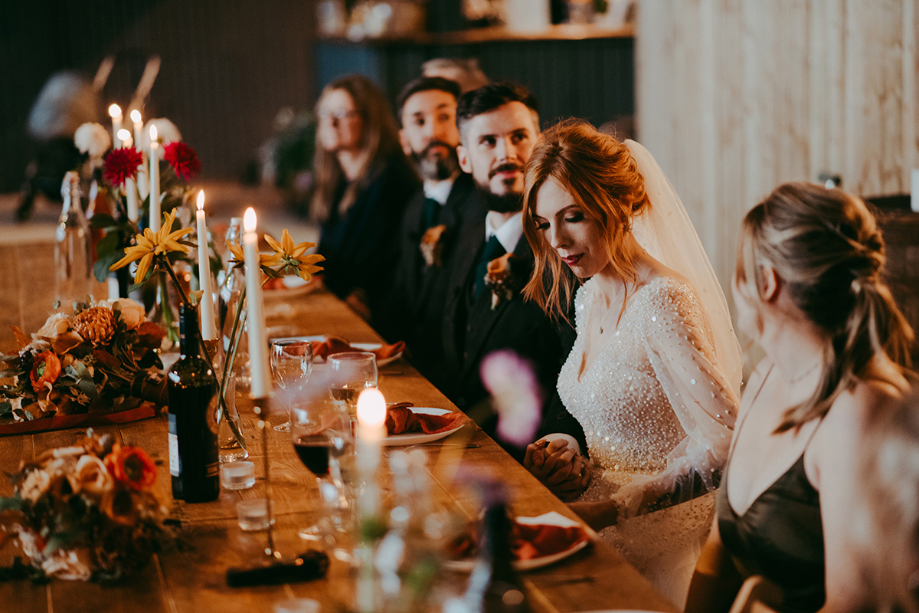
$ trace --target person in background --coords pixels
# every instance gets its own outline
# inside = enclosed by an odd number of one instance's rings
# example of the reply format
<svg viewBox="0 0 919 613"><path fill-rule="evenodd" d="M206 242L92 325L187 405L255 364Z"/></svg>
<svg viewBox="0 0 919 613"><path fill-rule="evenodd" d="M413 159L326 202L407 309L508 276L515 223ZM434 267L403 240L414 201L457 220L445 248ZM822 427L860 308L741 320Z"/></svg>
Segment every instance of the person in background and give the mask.
<svg viewBox="0 0 919 613"><path fill-rule="evenodd" d="M849 526L846 533L848 542L847 552L859 582L860 597L853 599L853 609L860 612L919 613L919 490L919 395L914 394L874 419L868 426L864 442L856 454L857 472L848 484L851 509Z"/></svg>
<svg viewBox="0 0 919 613"><path fill-rule="evenodd" d="M428 77L441 77L458 83L463 94L486 85L490 82L488 78L479 66L478 61L474 58L465 59L445 58L436 58L422 63L422 75Z"/></svg>
<svg viewBox="0 0 919 613"><path fill-rule="evenodd" d="M372 321L373 314L381 308L389 292L399 254L398 236L405 207L419 187L418 178L401 149L396 124L384 95L368 78L360 75L349 75L336 80L325 87L316 105L318 124L314 163L316 187L311 206L312 216L322 225L318 249L326 258L324 284L367 320Z"/></svg>
<svg viewBox="0 0 919 613"><path fill-rule="evenodd" d="M716 517L693 576L686 612L727 612L742 580L757 573L784 591L783 612L852 611L859 603L861 581L846 549L851 523L850 491L856 478L858 453L864 448L868 424L909 391L906 371L913 334L882 279L885 256L884 244L875 219L861 200L840 190L800 182L781 185L747 213L742 225L734 288L738 327L761 346L767 356L752 373L745 389L728 462L716 504Z"/></svg>
<svg viewBox="0 0 919 613"><path fill-rule="evenodd" d="M466 211L450 271L442 330L447 373L445 392L458 407L466 412L492 437L496 435L497 415L486 406L488 396L480 376L480 365L486 356L498 350L511 350L534 365L536 378L545 395L541 431L565 433L582 442L583 432L577 422L563 409L555 391L555 384L565 351L564 331L534 303L525 301L522 292L533 268L533 253L523 236L522 205L524 169L539 135L537 103L531 93L521 86L509 84L491 84L465 94L458 103L457 120L461 143L457 150L461 168L471 174L480 195L478 209ZM510 454L522 460L523 450L505 443Z"/></svg>
<svg viewBox="0 0 919 613"><path fill-rule="evenodd" d="M447 271L454 255L463 216L468 210L477 210L477 194L471 176L460 169L456 148L460 141L456 123L456 106L461 90L456 82L438 77L420 77L406 84L398 98L399 117L401 122L400 136L404 152L413 162L423 181L423 187L408 204L401 233L401 255L385 321L378 331L391 340L406 340L412 363L436 387L444 387L444 353L440 332L446 295Z"/></svg>

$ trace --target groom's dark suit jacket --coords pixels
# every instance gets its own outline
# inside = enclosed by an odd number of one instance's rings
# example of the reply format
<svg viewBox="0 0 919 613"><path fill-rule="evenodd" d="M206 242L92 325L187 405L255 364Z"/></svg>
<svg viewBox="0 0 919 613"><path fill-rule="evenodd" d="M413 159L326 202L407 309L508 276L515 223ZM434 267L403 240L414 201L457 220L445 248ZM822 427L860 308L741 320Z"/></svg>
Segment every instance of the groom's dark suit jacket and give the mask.
<svg viewBox="0 0 919 613"><path fill-rule="evenodd" d="M419 246L426 229L423 218L425 194L421 189L410 202L404 217L401 236L401 254L384 324L379 331L391 342L404 339L408 347L411 362L428 380L442 390L445 386L446 371L441 331L451 262L457 250L462 222L468 211L478 212L481 208L477 191L470 175L462 172L455 181L445 204L441 207L437 224L446 226L443 241L442 266L427 266Z"/></svg>
<svg viewBox="0 0 919 613"><path fill-rule="evenodd" d="M460 242L452 264L442 327L448 382L445 392L458 407L471 415L489 436L494 437L498 418L486 402L489 396L482 383L479 373L480 362L489 354L500 349L510 349L532 362L546 399L539 435L552 432L569 433L581 442L582 450L586 450L583 431L578 423L565 409L558 397L556 387L559 371L573 343L574 333L567 324L555 324L535 302L523 300L522 290L533 269L533 253L525 237L521 237L514 251L512 272L517 290L511 299L502 302L492 310L491 290L487 290L477 300L474 295L475 269L485 244L485 218L488 211L480 200L478 212L467 213L459 238ZM508 451L518 459L522 458L522 450L502 443Z"/></svg>

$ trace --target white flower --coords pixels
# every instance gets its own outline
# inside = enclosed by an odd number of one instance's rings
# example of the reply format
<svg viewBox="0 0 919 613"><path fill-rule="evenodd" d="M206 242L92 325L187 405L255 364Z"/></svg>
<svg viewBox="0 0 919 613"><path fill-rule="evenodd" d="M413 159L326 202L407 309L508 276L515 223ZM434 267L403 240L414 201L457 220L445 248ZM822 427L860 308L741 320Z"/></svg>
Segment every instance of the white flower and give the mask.
<svg viewBox="0 0 919 613"><path fill-rule="evenodd" d="M542 393L531 364L512 351L503 350L491 353L481 362L480 373L484 387L492 396L494 406L498 414L497 434L501 439L522 447L532 442L541 421Z"/></svg>
<svg viewBox="0 0 919 613"><path fill-rule="evenodd" d="M75 131L74 142L77 148L83 153L88 153L91 158L101 158L111 145L111 139L106 129L101 125L97 123L84 123Z"/></svg>
<svg viewBox="0 0 919 613"><path fill-rule="evenodd" d="M53 339L68 331L70 324L70 318L66 315L62 313L55 313L49 317L41 328L37 332L32 335L33 339Z"/></svg>
<svg viewBox="0 0 919 613"><path fill-rule="evenodd" d="M113 478L108 471L102 460L95 456L90 454L86 454L81 457L77 463L76 468L76 477L79 484L83 491L93 495L100 496L111 490L114 484Z"/></svg>
<svg viewBox="0 0 919 613"><path fill-rule="evenodd" d="M169 120L164 118L150 119L145 125L143 130L142 143L143 151L149 151L150 145L150 126L155 126L157 130L157 140L163 144L182 141L182 137L180 132L176 126ZM160 152L160 159L162 159L162 152Z"/></svg>
<svg viewBox="0 0 919 613"><path fill-rule="evenodd" d="M72 580L87 581L92 577L91 566L91 557L88 548L82 547L75 550L66 550L60 549L53 552L43 562L41 566L46 575L55 576L64 580Z"/></svg>
<svg viewBox="0 0 919 613"><path fill-rule="evenodd" d="M121 317L128 329L133 330L140 326L146 319L146 313L143 306L131 299L127 298L120 298L114 302L120 307Z"/></svg>
<svg viewBox="0 0 919 613"><path fill-rule="evenodd" d="M50 483L50 477L48 473L43 470L33 470L28 475L20 488L21 498L28 501L34 502L43 494L47 491Z"/></svg>

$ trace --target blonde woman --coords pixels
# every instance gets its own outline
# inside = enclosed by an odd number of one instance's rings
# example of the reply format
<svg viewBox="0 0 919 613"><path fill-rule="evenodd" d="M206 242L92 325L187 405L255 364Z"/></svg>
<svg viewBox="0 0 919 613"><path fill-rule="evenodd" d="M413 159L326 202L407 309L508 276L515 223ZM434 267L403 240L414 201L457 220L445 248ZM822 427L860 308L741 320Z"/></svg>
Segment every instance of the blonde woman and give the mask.
<svg viewBox="0 0 919 613"><path fill-rule="evenodd" d="M563 122L544 133L527 164L523 228L535 254L535 269L526 293L548 312L565 318L567 305L575 292L576 341L558 377L558 392L566 408L583 426L593 467L591 483L572 508L614 546L678 606L682 606L694 564L708 529L714 502L709 492L716 488L726 456L737 403L741 361L723 295L682 204L648 151L633 141L623 143L584 122ZM532 459L541 449L539 441L528 449L528 467L540 474ZM570 467L581 465L580 456L565 448Z"/></svg>
<svg viewBox="0 0 919 613"><path fill-rule="evenodd" d="M402 150L395 120L383 93L366 76L350 75L334 81L325 87L316 105L318 123L314 161L315 191L311 206L312 216L322 225L318 251L326 257L324 279L325 285L367 319L381 310L381 303L389 291L395 263L399 254L399 231L403 214L408 201L420 187L420 182Z"/></svg>
<svg viewBox="0 0 919 613"><path fill-rule="evenodd" d="M784 589L783 612L856 611L860 581L846 551L851 506L849 494L867 424L909 388L904 372L912 333L882 280L884 244L874 218L862 201L843 192L803 183L782 185L747 213L743 223L734 286L739 326L767 353L746 386L729 462L717 501L717 516L695 573L686 611L699 612L727 611L741 580L752 574L761 574Z"/></svg>

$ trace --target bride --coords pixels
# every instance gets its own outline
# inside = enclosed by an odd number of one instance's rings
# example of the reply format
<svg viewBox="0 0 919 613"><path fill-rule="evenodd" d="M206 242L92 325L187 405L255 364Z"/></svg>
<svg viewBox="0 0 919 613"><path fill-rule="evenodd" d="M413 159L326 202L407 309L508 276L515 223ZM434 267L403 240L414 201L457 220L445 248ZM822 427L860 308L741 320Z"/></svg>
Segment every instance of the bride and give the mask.
<svg viewBox="0 0 919 613"><path fill-rule="evenodd" d="M565 320L574 289L576 341L558 378L558 391L565 406L583 427L593 468L589 486L571 507L614 546L678 607L683 605L696 559L711 522L714 491L726 460L737 407L742 364L741 351L732 330L726 302L698 238L676 194L648 151L633 141L622 143L579 121L567 121L546 131L527 164L524 203L524 229L537 261L525 293L553 316ZM551 444L556 474L581 469L580 455L557 441ZM545 439L528 448L527 465L537 476L547 451ZM587 482L588 475L573 474L568 481Z"/></svg>

